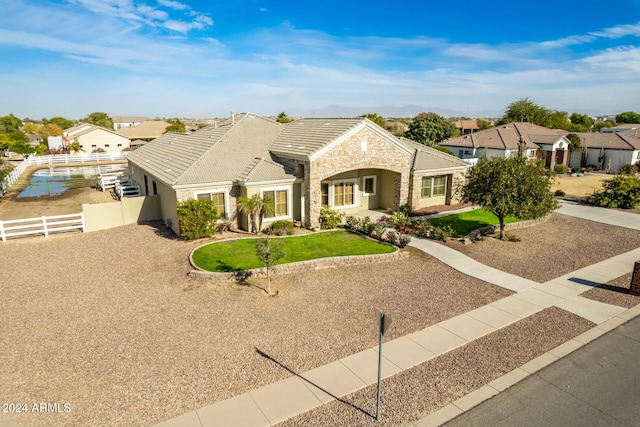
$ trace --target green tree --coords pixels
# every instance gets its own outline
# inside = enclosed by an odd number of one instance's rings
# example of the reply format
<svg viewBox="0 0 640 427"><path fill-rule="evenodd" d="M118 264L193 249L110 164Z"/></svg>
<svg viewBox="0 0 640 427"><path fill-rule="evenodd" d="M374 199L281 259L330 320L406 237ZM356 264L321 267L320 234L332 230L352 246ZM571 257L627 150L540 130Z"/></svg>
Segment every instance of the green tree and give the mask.
<svg viewBox="0 0 640 427"><path fill-rule="evenodd" d="M279 113L276 120L278 123L282 123L284 124L289 123L294 121L295 120L291 118L284 112L280 112L282 113Z"/></svg>
<svg viewBox="0 0 640 427"><path fill-rule="evenodd" d="M18 132L23 123L22 120L16 117L12 114L8 114L10 115L0 117L0 133L5 133Z"/></svg>
<svg viewBox="0 0 640 427"><path fill-rule="evenodd" d="M26 134L31 135L36 135L40 125L30 122L25 122L23 128L23 130Z"/></svg>
<svg viewBox="0 0 640 427"><path fill-rule="evenodd" d="M589 116L585 114L581 114L574 112L569 118L573 126L572 127L571 131L582 132L589 132L594 124L595 120Z"/></svg>
<svg viewBox="0 0 640 427"><path fill-rule="evenodd" d="M635 124L640 123L640 114L636 113L637 112L627 111L629 112L624 112L617 115L616 118L616 123L619 124Z"/></svg>
<svg viewBox="0 0 640 427"><path fill-rule="evenodd" d="M46 120L48 119L43 119L43 125L52 124L56 125L62 129L66 129L70 128L74 126L74 122L65 118L61 117L53 117L53 118ZM113 125L112 127L109 129L113 129Z"/></svg>
<svg viewBox="0 0 640 427"><path fill-rule="evenodd" d="M178 202L177 207L177 213L179 224L181 237L188 241L211 236L215 234L216 228L216 222L219 217L213 201L209 200L203 200L189 199L182 202Z"/></svg>
<svg viewBox="0 0 640 427"><path fill-rule="evenodd" d="M85 150L83 150L79 141L77 138L74 138L74 140L68 144L67 148L72 152L75 153L77 153Z"/></svg>
<svg viewBox="0 0 640 427"><path fill-rule="evenodd" d="M248 215L250 221L251 229L250 231L255 234L259 233L262 227L262 222L265 215L274 211L274 201L267 197L263 198L257 193L250 197L242 196L238 198L237 206L238 210Z"/></svg>
<svg viewBox="0 0 640 427"><path fill-rule="evenodd" d="M551 111L544 107L537 104L527 97L512 102L508 105L502 118L497 122L498 126L512 122L526 122L544 126L547 122Z"/></svg>
<svg viewBox="0 0 640 427"><path fill-rule="evenodd" d="M613 127L613 125L610 121L606 120L604 121L598 122L594 124L593 128L595 132L601 132L601 129L604 128L608 128Z"/></svg>
<svg viewBox="0 0 640 427"><path fill-rule="evenodd" d="M385 127L386 122L384 118L376 113L368 113L361 116L360 117L368 118L370 120L375 123L379 126L384 129Z"/></svg>
<svg viewBox="0 0 640 427"><path fill-rule="evenodd" d="M256 254L258 258L265 266L267 274L267 291L269 295L272 295L271 288L271 271L277 262L285 255L283 247L283 242L280 240L274 240L268 236L266 238L262 238L257 240L255 248L256 248Z"/></svg>
<svg viewBox="0 0 640 427"><path fill-rule="evenodd" d="M510 215L526 220L538 218L548 214L558 207L558 203L550 191L553 178L546 174L544 167L541 162L534 162L528 163L524 157L515 156L507 158L496 157L480 159L476 165L471 169L468 181L461 189L462 201L473 203L496 215L500 224L500 239L504 239L504 218Z"/></svg>
<svg viewBox="0 0 640 427"><path fill-rule="evenodd" d="M82 121L86 123L92 124L96 126L100 126L110 130L114 129L112 118L103 112L95 112L90 114L85 118Z"/></svg>
<svg viewBox="0 0 640 427"><path fill-rule="evenodd" d="M558 110L549 111L546 121L540 125L547 127L551 129L556 129L571 130L572 124L570 120L567 112Z"/></svg>
<svg viewBox="0 0 640 427"><path fill-rule="evenodd" d="M177 118L173 118L175 119L167 119L167 122L171 125L166 128L165 133L170 132L177 132L182 133L186 132L186 128L184 123L180 120Z"/></svg>
<svg viewBox="0 0 640 427"><path fill-rule="evenodd" d="M434 113L420 113L411 123L405 137L414 141L430 146L435 145L446 139L450 138L455 134L456 130L454 123Z"/></svg>
<svg viewBox="0 0 640 427"><path fill-rule="evenodd" d="M493 126L489 120L483 119L481 118L476 120L479 130L485 130L490 128Z"/></svg>

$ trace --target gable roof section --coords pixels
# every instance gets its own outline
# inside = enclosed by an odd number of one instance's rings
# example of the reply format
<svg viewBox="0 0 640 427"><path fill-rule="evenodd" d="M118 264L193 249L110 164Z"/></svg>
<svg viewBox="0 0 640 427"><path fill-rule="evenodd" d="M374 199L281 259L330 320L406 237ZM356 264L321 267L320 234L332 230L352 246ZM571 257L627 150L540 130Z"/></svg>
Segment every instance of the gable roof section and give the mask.
<svg viewBox="0 0 640 427"><path fill-rule="evenodd" d="M272 153L285 157L312 160L321 155L352 134L366 127L377 134L390 143L410 153L407 147L398 142L397 138L368 119L360 117L355 118L311 119L303 119L288 124L271 148Z"/></svg>
<svg viewBox="0 0 640 427"><path fill-rule="evenodd" d="M90 133L98 131L103 132L107 132L116 135L124 140L128 140L128 138L119 134L112 130L99 126L91 124L86 123L82 123L64 131L67 138L77 138Z"/></svg>
<svg viewBox="0 0 640 427"><path fill-rule="evenodd" d="M246 172L247 165L254 161L255 157L265 157L271 144L281 132L284 126L271 120L249 113L236 115L188 135L170 133L151 141L131 153L128 160L146 170L160 180L172 186L191 186L240 180Z"/></svg>
<svg viewBox="0 0 640 427"><path fill-rule="evenodd" d="M495 127L443 141L439 144L449 147L472 148L480 148L504 150L517 150L521 140L525 143L527 147L532 149L539 148L537 144L551 144L560 139L569 132L550 129L528 123L519 123L515 122L504 125Z"/></svg>
<svg viewBox="0 0 640 427"><path fill-rule="evenodd" d="M623 150L640 150L640 138L631 134L619 132L617 133L576 133L581 139L581 146L586 146L590 148L599 148Z"/></svg>
<svg viewBox="0 0 640 427"><path fill-rule="evenodd" d="M171 124L164 121L150 120L152 121L145 121L136 126L117 129L116 133L117 133L130 139L152 138L156 138L161 136Z"/></svg>
<svg viewBox="0 0 640 427"><path fill-rule="evenodd" d="M413 141L406 138L400 138L399 141L411 149L415 151L414 158L412 164L412 170L416 172L423 172L428 170L461 169L466 169L469 165L468 163L461 159L428 146Z"/></svg>
<svg viewBox="0 0 640 427"><path fill-rule="evenodd" d="M252 184L273 181L293 181L297 178L297 173L287 171L286 167L280 164L264 158L256 158L247 168L244 174L238 179L246 184Z"/></svg>
<svg viewBox="0 0 640 427"><path fill-rule="evenodd" d="M131 123L140 122L140 123L151 119L141 116L113 116L112 119L113 123Z"/></svg>

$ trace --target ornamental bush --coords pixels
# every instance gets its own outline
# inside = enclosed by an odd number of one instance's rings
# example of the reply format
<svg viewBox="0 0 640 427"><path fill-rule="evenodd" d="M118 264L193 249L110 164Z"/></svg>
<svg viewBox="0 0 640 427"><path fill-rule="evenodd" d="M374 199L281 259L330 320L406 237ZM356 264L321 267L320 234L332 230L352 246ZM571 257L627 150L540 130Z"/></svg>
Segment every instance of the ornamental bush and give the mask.
<svg viewBox="0 0 640 427"><path fill-rule="evenodd" d="M320 223L322 229L332 229L337 227L341 222L346 213L340 212L332 209L327 206L322 206L320 213Z"/></svg>
<svg viewBox="0 0 640 427"><path fill-rule="evenodd" d="M603 183L603 190L594 193L587 198L588 203L601 207L614 208L630 209L640 205L640 178L631 176L621 175L617 175L613 179Z"/></svg>
<svg viewBox="0 0 640 427"><path fill-rule="evenodd" d="M569 170L568 166L563 164L556 164L554 167L554 172L557 174L567 174Z"/></svg>
<svg viewBox="0 0 640 427"><path fill-rule="evenodd" d="M178 202L177 209L177 214L179 222L180 232L181 237L188 241L211 236L215 234L216 230L216 222L218 218L217 210L212 200L200 200L190 199L183 202Z"/></svg>
<svg viewBox="0 0 640 427"><path fill-rule="evenodd" d="M279 220L272 223L264 230L265 234L280 236L289 235L293 235L294 231L294 226L293 221L287 220Z"/></svg>

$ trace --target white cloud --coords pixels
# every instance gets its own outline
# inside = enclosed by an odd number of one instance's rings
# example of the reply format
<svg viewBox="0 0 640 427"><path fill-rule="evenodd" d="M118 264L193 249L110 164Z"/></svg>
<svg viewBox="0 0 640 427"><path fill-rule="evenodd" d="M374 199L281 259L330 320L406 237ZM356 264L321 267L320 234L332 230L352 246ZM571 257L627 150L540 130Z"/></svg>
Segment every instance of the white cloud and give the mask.
<svg viewBox="0 0 640 427"><path fill-rule="evenodd" d="M172 9L177 10L187 10L192 9L187 5L176 1L170 0L156 0L159 4Z"/></svg>

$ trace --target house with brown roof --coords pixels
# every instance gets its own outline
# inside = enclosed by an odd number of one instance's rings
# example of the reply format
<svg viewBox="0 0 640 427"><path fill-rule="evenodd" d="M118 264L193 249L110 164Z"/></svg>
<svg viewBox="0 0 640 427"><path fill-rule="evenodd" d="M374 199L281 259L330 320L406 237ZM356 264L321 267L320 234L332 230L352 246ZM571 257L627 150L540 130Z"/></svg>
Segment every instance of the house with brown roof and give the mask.
<svg viewBox="0 0 640 427"><path fill-rule="evenodd" d="M481 157L508 157L517 153L520 149L525 150L528 158L535 159L544 159L546 167L552 169L557 164L563 164L574 167L589 165L598 165L600 156L604 156L603 168L616 171L625 164L635 164L640 158L640 135L634 135L632 131L613 133L576 133L581 139L581 145L586 151L586 157L583 158L582 149L570 151L569 146L568 131L547 128L528 123L515 122L440 142L460 157L473 164Z"/></svg>
<svg viewBox="0 0 640 427"><path fill-rule="evenodd" d="M264 224L281 219L296 220L309 227L318 225L321 206L326 206L350 214L375 209L394 210L406 203L414 210L433 205L454 203L456 184L463 180L468 165L460 159L405 139L399 139L366 118L340 119L303 119L284 124L250 113L234 115L190 134L166 134L142 146L128 156L130 178L141 185L145 195L156 195L160 197L161 215L179 235L179 226L176 212L177 202L193 198L214 200L219 212L241 229L249 229L248 218L237 211L238 197L258 194L272 201L274 210L265 219Z"/></svg>
<svg viewBox="0 0 640 427"><path fill-rule="evenodd" d="M462 119L454 121L454 126L460 131L460 135L464 135L473 133L478 131L479 127L476 120L470 119Z"/></svg>

